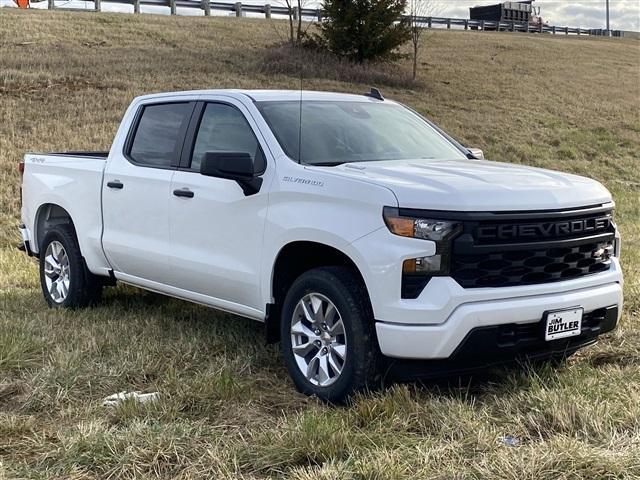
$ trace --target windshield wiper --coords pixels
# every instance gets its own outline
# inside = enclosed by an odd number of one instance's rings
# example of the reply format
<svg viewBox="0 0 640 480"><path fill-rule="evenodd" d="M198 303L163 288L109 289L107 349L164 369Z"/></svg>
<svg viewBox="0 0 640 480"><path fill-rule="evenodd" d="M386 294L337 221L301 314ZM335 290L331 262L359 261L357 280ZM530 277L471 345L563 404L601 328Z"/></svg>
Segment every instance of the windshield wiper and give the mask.
<svg viewBox="0 0 640 480"><path fill-rule="evenodd" d="M341 161L339 162L317 162L304 164L304 165L309 166L337 166L341 165L345 163L350 163L346 161Z"/></svg>

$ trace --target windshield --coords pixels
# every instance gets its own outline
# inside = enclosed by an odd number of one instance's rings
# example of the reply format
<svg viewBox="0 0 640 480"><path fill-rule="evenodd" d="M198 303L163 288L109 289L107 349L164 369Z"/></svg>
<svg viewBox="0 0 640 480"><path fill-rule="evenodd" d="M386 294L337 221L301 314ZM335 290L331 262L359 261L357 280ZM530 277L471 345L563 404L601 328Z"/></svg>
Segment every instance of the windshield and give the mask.
<svg viewBox="0 0 640 480"><path fill-rule="evenodd" d="M314 165L336 165L349 162L420 159L433 159L442 160L467 158L464 154L419 116L408 109L397 104L349 101L302 101L302 107L300 101L271 101L258 103L258 107L270 126L282 148L289 157L303 164Z"/></svg>

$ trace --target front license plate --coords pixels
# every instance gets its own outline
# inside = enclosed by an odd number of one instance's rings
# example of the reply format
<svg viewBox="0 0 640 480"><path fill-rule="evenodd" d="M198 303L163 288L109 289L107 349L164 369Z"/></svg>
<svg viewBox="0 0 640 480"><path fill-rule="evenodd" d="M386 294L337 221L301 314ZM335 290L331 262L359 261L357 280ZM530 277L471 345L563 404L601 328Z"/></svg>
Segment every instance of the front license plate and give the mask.
<svg viewBox="0 0 640 480"><path fill-rule="evenodd" d="M576 307L574 308L547 312L545 324L545 340L549 341L573 336L580 335L583 312L583 307Z"/></svg>

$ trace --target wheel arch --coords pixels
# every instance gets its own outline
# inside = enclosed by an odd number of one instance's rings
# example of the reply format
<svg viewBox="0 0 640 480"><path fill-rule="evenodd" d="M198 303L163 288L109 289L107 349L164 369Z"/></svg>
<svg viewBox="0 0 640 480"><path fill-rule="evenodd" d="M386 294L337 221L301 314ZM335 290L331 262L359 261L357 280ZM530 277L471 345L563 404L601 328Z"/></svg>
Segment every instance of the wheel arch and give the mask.
<svg viewBox="0 0 640 480"><path fill-rule="evenodd" d="M267 305L266 325L267 341L271 343L279 341L279 325L282 303L289 288L296 279L305 272L315 268L331 266L344 266L353 270L363 285L368 294L366 283L362 274L355 261L344 251L334 246L324 243L306 240L290 241L279 250L272 267L270 279L270 288L272 303Z"/></svg>
<svg viewBox="0 0 640 480"><path fill-rule="evenodd" d="M68 210L57 204L53 203L43 203L38 209L35 217L34 226L34 238L36 242L36 247L40 253L40 251L43 239L47 231L54 226L63 224L70 225L73 230L74 234L77 234L73 220Z"/></svg>

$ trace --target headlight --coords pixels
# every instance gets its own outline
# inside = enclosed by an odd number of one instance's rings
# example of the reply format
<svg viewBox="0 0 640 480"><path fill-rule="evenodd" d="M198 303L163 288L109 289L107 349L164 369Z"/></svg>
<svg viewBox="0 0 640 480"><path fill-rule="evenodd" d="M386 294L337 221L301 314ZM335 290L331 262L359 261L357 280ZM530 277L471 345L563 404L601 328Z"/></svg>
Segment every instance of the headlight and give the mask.
<svg viewBox="0 0 640 480"><path fill-rule="evenodd" d="M383 218L389 230L396 235L433 241L436 245L436 252L432 256L413 258L404 260L402 264L402 298L416 298L433 276L444 276L449 274L449 267L451 251L451 243L454 237L463 230L461 222L401 215L397 208L385 207L383 211Z"/></svg>
<svg viewBox="0 0 640 480"><path fill-rule="evenodd" d="M461 226L459 222L455 222L437 219L418 218L406 216L401 216L397 208L385 207L383 211L384 221L391 232L397 235L401 236L431 240L435 242L439 242L448 239L459 231Z"/></svg>

